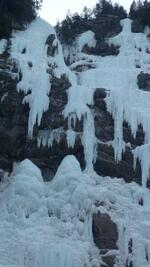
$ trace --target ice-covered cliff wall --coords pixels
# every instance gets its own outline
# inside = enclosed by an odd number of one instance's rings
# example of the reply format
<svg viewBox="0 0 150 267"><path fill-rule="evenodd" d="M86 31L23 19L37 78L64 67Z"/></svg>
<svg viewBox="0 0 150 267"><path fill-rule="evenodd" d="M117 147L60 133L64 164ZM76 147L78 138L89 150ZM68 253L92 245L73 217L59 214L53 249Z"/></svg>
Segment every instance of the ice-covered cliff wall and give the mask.
<svg viewBox="0 0 150 267"><path fill-rule="evenodd" d="M14 170L4 183L0 183L0 266L13 267L97 267L101 266L118 267L148 267L150 263L150 211L149 206L150 192L145 186L149 186L150 158L149 102L150 44L148 37L149 29L142 33L135 34L131 30L131 20L127 19L122 21L122 32L107 40L106 50L103 56L93 55L89 51L97 51L98 47L93 33L89 31L78 37L72 47L67 47L63 50L54 30L49 24L38 18L29 25L25 31L13 33L10 49L6 54L7 41L0 41L0 168L11 170L14 162ZM53 181L44 184L41 172L32 162L39 166L44 174L44 179ZM117 48L117 52L110 54L111 44ZM68 65L64 62L69 58ZM26 158L30 159L19 163Z"/></svg>

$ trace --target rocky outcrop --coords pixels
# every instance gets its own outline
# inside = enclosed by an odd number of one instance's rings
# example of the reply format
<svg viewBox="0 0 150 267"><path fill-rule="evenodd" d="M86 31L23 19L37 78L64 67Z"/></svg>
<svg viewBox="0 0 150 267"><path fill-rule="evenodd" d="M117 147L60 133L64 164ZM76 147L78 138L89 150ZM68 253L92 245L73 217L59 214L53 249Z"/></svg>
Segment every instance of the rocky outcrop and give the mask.
<svg viewBox="0 0 150 267"><path fill-rule="evenodd" d="M93 215L93 226L92 228L94 241L97 246L100 250L112 250L117 249L118 233L116 224L113 222L108 214L103 214L99 212L100 213L94 214Z"/></svg>
<svg viewBox="0 0 150 267"><path fill-rule="evenodd" d="M62 160L66 155L71 154L75 155L79 161L83 169L85 165L83 147L81 137L83 130L83 119L77 120L76 125L72 127L76 136L76 142L74 148L68 146L67 138L68 124L67 120L63 117L63 111L68 101L68 96L67 91L71 84L65 74L58 78L54 76L53 66L49 66L48 72L51 79L51 89L49 95L49 109L43 114L40 126L35 123L32 141L28 137L28 126L29 108L28 104L22 104L25 94L17 90L17 84L22 78L17 62L10 60L7 54L3 54L0 58L0 169L12 171L13 162L23 160L26 158L31 159L37 166L41 168L45 180L50 179L54 176L59 165ZM97 157L94 166L95 171L100 175L113 177L124 178L126 182L130 182L134 181L141 184L141 167L139 161L135 170L133 167L133 160L132 149L144 144L145 135L140 124L135 139L131 132L130 126L125 121L123 125L123 138L126 144L126 148L123 154L120 162L115 161L113 145L114 135L114 121L112 117L107 111L105 99L109 91L104 88L94 88L93 105L89 106L94 114L95 134L98 142L97 149ZM50 34L46 41L49 56L53 57L57 51L58 47L55 34ZM140 88L150 88L150 78L148 73L141 73L138 77L138 83ZM80 61L79 67L76 62L74 66L78 66L77 69L72 69L77 72L84 71L88 68L94 67L94 61L90 61L85 59ZM55 133L56 137L53 138L53 142L49 141L50 133ZM32 62L29 61L29 67L31 67ZM105 48L108 49L108 43ZM29 90L28 94L32 93Z"/></svg>
<svg viewBox="0 0 150 267"><path fill-rule="evenodd" d="M58 50L58 42L56 38L55 34L50 34L47 39L45 44L48 46L47 49L47 55L53 57L57 54Z"/></svg>
<svg viewBox="0 0 150 267"><path fill-rule="evenodd" d="M0 171L0 182L4 182L4 178L5 174L3 170L1 168Z"/></svg>
<svg viewBox="0 0 150 267"><path fill-rule="evenodd" d="M118 233L116 224L113 222L108 214L103 214L99 212L97 214L93 214L93 226L92 224L93 238L95 243L98 248L99 248L101 256L103 263L101 266L105 266L112 267L114 266L116 260L116 256L112 254L109 253L109 255L107 254L108 250L110 252L111 250L114 251L118 249L117 245L118 237Z"/></svg>
<svg viewBox="0 0 150 267"><path fill-rule="evenodd" d="M113 140L114 138L114 122L111 116L107 111L105 100L104 100L107 95L107 90L106 90L102 88L99 88L95 90L94 97L94 107L93 105L94 113L95 132L97 138L101 141L103 142L107 142Z"/></svg>
<svg viewBox="0 0 150 267"><path fill-rule="evenodd" d="M107 111L105 100L108 90L101 88L95 89L94 98L94 105L93 107L94 111L95 133L97 138L100 142L97 147L97 156L96 161L94 165L96 172L100 175L113 177L124 178L126 182L130 182L134 181L141 184L141 168L139 163L134 171L133 164L133 156L131 150L138 145L144 144L144 134L143 130L141 126L138 127L136 138L133 137L131 130L128 124L125 121L123 127L123 134L125 143L130 143L131 147L127 146L125 152L123 153L122 160L118 162L114 160L114 150L111 143L114 139L114 122L112 117Z"/></svg>
<svg viewBox="0 0 150 267"><path fill-rule="evenodd" d="M108 43L104 41L105 42L97 42L96 46L94 47L89 47L88 44L85 44L83 48L82 47L82 52L86 54L92 55L96 55L104 57L104 56L108 56L113 55L115 56L119 54L119 47L114 45L115 44L108 44Z"/></svg>
<svg viewBox="0 0 150 267"><path fill-rule="evenodd" d="M83 121L77 121L74 131L78 134L74 148L68 148L67 141L67 134L68 124L62 113L66 104L68 99L67 90L71 85L65 75L58 79L52 75L51 84L52 84L50 94L49 96L50 102L49 110L43 114L40 126L35 125L34 129L33 140L28 140L28 124L29 108L27 104L23 105L22 102L25 95L15 89L21 76L17 69L17 65L5 58L5 61L3 58L3 65L1 60L1 66L0 75L1 79L0 86L0 96L1 100L0 105L0 168L11 171L13 162L22 160L26 158L30 159L39 167L40 167L46 180L53 177L60 163L64 157L69 154L74 154L80 162L82 167L85 167L83 147L80 136L80 134L83 130ZM134 172L133 167L133 157L130 148L127 148L120 163L114 160L114 152L112 146L108 143L114 139L114 122L111 116L107 111L106 107L105 98L108 91L102 88L96 88L94 95L94 103L92 108L94 113L95 133L98 140L104 143L99 143L97 149L97 158L94 167L97 173L101 175L114 177L123 178L128 182L134 181L141 183L141 170L140 164ZM52 147L40 145L40 147L37 146L37 141L39 134L58 129L62 129L59 144L55 140ZM136 139L134 139L131 133L130 127L124 123L124 140L131 143L132 147L136 147L136 145L141 145L144 141L144 134L142 129L140 126L139 128Z"/></svg>
<svg viewBox="0 0 150 267"><path fill-rule="evenodd" d="M77 138L75 148L68 148L66 135L67 125L67 121L63 118L62 112L67 102L67 90L70 85L68 79L64 76L58 79L53 76L51 80L51 89L49 97L50 101L50 106L48 111L44 113L42 119L40 127L36 125L34 127L34 132L32 140L29 140L28 135L28 126L29 106L26 104L22 104L24 96L22 92L17 92L17 84L21 76L17 70L17 66L14 65L14 62L9 61L9 58L3 58L3 65L1 59L0 80L0 151L0 168L11 171L12 169L13 162L22 160L29 157L42 171L45 179L49 179L53 177L60 163L66 154L74 154L81 163L82 166L84 166L83 148L81 144L81 140ZM60 143L55 142L52 148L47 146L43 147L43 146L38 147L37 142L38 136L40 131L60 129L61 127L65 130L61 137ZM78 123L76 129L80 131L81 123Z"/></svg>
<svg viewBox="0 0 150 267"><path fill-rule="evenodd" d="M134 181L140 184L141 184L141 169L140 164L137 165L136 170L134 170L133 165L133 156L131 152L130 148L126 148L126 149L122 156L122 160L118 162L115 161L114 156L114 151L112 146L111 145L103 144L98 144L97 153L97 158L95 164L95 169L97 173L103 176L117 177L120 178L122 177L127 183Z"/></svg>
<svg viewBox="0 0 150 267"><path fill-rule="evenodd" d="M150 74L142 72L138 75L137 79L137 83L140 90L149 91L150 91Z"/></svg>

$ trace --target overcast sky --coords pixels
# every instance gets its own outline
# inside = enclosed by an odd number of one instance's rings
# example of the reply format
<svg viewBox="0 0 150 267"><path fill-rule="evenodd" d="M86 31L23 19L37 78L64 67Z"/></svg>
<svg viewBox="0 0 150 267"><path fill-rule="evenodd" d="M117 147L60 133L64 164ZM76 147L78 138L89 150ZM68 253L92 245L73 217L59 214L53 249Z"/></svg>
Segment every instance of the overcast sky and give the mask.
<svg viewBox="0 0 150 267"><path fill-rule="evenodd" d="M55 25L58 20L60 21L64 18L69 8L72 13L76 12L80 12L82 11L84 6L86 6L90 8L94 7L95 5L98 1L96 0L43 0L43 4L42 9L40 13L40 16L49 22L53 25ZM127 9L129 9L129 7L132 2L132 0L117 0L119 1L114 0L111 2L117 2L124 6Z"/></svg>

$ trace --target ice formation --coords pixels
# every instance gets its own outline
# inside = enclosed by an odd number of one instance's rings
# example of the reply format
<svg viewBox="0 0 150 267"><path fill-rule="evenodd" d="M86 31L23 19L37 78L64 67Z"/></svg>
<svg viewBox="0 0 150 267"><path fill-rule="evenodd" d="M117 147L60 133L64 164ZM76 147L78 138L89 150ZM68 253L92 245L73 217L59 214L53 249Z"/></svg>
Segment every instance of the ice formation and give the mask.
<svg viewBox="0 0 150 267"><path fill-rule="evenodd" d="M86 170L82 172L78 161L72 156L66 157L59 167L55 177L51 182L44 183L39 169L28 160L21 162L15 169L6 187L0 189L0 267L99 267L101 263L101 258L92 238L92 214L99 212L108 214L116 224L119 231L118 250L108 252L116 255L116 262L114 267L125 267L127 262L135 267L150 267L150 261L150 195L149 190L145 188L149 178L150 166L150 94L137 89L137 75L142 71L150 72L150 55L146 52L150 45L146 37L147 32L139 34L131 33L131 20L127 19L122 21L123 31L118 35L108 40L109 42L120 46L120 52L118 56L99 57L85 54L81 52L83 45L87 43L94 47L96 43L92 32L85 33L78 38L72 52L65 50L65 56L72 55L70 69L65 65L63 51L58 41L58 53L53 57L47 56L46 38L51 34L55 34L54 29L38 17L24 32L16 32L12 38L11 57L17 63L22 75L22 79L18 84L18 89L25 92L24 102L28 102L30 109L28 131L30 138L33 133L33 128L36 122L40 125L42 116L49 106L49 95L51 87L50 76L48 72L49 65L53 66L54 75L58 77L65 73L72 84L68 91L68 102L63 112L64 117L68 119L67 141L70 148L75 145L76 135L74 128L77 119L83 120L83 133L79 133L83 144L86 164ZM142 170L142 187L134 183L126 184L123 180L100 177L93 172L93 163L96 156L96 149L97 141L95 136L94 117L91 107L93 103L93 95L96 88L105 88L109 90L106 101L107 108L114 118L115 137L113 143L116 161L120 161L126 145L123 139L123 122L127 121L135 138L138 125L142 125L145 135L145 144L136 148L133 152L135 167L137 159L141 162ZM52 146L54 141L59 142L64 132L63 128L53 130L41 131L38 138L38 145L45 145ZM83 62L88 62L92 61L95 67L80 73L76 76L72 67ZM0 45L1 54L6 44L3 40ZM132 251L128 250L132 239ZM104 203L99 206L95 203Z"/></svg>
<svg viewBox="0 0 150 267"><path fill-rule="evenodd" d="M80 74L80 83L89 88L105 88L109 90L106 101L108 111L111 113L114 119L114 134L115 138L113 143L116 161L121 160L123 151L125 150L125 144L123 138L123 122L127 121L135 138L137 130L139 125L142 125L145 135L145 145L141 147L133 154L143 162L141 149L147 156L147 171L144 170L144 165L142 162L142 175L143 185L145 185L146 181L149 177L150 162L149 153L146 153L148 145L150 141L150 104L150 97L149 92L139 91L137 84L137 76L142 71L150 74L150 54L147 53L147 49L150 49L150 44L147 38L148 28L146 33L131 33L131 19L126 19L121 22L123 27L122 32L115 37L109 39L109 42L119 46L121 51L117 57L111 56L102 58L94 56L89 56L89 59L93 60L96 65L96 69L90 69ZM137 151L139 151L139 155L137 155Z"/></svg>
<svg viewBox="0 0 150 267"><path fill-rule="evenodd" d="M101 258L98 250L93 242L92 233L92 214L99 211L110 215L112 219L117 225L119 233L118 250L108 252L116 255L116 262L115 267L126 266L123 264L132 260L134 267L149 267L150 239L149 228L150 212L149 207L150 197L149 190L145 189L134 183L127 184L122 180L100 177L93 173L89 174L82 173L78 161L72 156L67 156L60 165L55 177L51 182L45 184L42 179L40 170L29 161L25 160L17 166L11 178L10 183L0 194L0 215L1 219L0 224L0 266L7 267L42 267L75 267L99 267L101 262ZM128 247L131 238L133 243L133 254L129 254ZM141 198L144 206L139 205ZM103 202L105 205L95 205Z"/></svg>
<svg viewBox="0 0 150 267"><path fill-rule="evenodd" d="M21 81L18 84L18 90L22 90L26 95L24 98L24 102L28 103L30 108L29 120L28 125L28 134L32 139L33 132L33 128L36 122L40 125L41 119L44 112L48 110L49 106L49 95L51 87L51 82L50 84L51 77L48 71L50 66L54 68L55 76L59 76L65 72L65 66L63 58L62 51L61 47L56 37L55 41L58 45L58 53L53 57L47 55L47 46L46 41L50 34L54 34L56 36L54 29L48 23L41 19L38 18L29 25L25 31L21 32L14 32L11 41L12 44L11 49L11 58L17 63L21 73L22 77ZM55 69L55 65L58 67Z"/></svg>

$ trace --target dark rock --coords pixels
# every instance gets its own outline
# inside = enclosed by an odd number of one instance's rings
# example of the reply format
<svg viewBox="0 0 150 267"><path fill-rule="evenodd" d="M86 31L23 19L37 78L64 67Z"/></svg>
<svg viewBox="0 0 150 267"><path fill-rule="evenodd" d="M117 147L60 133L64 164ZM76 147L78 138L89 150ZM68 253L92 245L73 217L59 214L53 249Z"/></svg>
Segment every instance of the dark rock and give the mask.
<svg viewBox="0 0 150 267"><path fill-rule="evenodd" d="M107 90L103 88L97 88L94 93L94 103L96 104L98 100L99 102L99 98L100 100L106 98L107 94Z"/></svg>
<svg viewBox="0 0 150 267"><path fill-rule="evenodd" d="M136 170L133 169L133 156L130 148L128 146L122 156L122 160L120 162L116 162L114 158L114 151L112 147L106 144L98 144L97 151L97 158L94 167L97 173L103 176L108 176L113 177L124 178L126 182L130 182L134 181L141 184L141 167L139 161L137 165ZM114 121L111 115L107 111L105 100L106 95L108 90L98 88L100 89L95 90L94 97L94 102L93 109L94 113L95 133L96 137L102 142L108 142L114 140ZM132 135L130 127L125 121L123 124L123 138L125 142L130 144L133 150L137 146L143 145L145 140L145 135L141 125L138 126L137 133L135 139Z"/></svg>
<svg viewBox="0 0 150 267"><path fill-rule="evenodd" d="M119 54L119 47L114 45L115 44L109 44L105 42L98 42L95 47L89 47L88 44L85 44L83 48L82 47L82 52L90 55L98 55L103 57L106 56L114 55L115 56Z"/></svg>
<svg viewBox="0 0 150 267"><path fill-rule="evenodd" d="M104 100L107 94L107 92L105 89L101 88L97 89L96 88L94 95L94 107L93 105L94 115L95 133L96 137L101 141L106 142L114 139L114 122L111 115L107 112L107 110L105 100Z"/></svg>
<svg viewBox="0 0 150 267"><path fill-rule="evenodd" d="M113 255L103 255L102 257L102 261L105 263L100 265L102 266L100 267L114 267L114 266L116 262L116 257Z"/></svg>
<svg viewBox="0 0 150 267"><path fill-rule="evenodd" d="M33 161L42 171L45 180L50 180L55 174L60 163L65 156L69 154L74 154L80 162L82 167L85 165L84 160L83 147L80 138L77 138L75 148L68 148L65 131L68 129L67 120L64 119L62 112L63 111L68 99L67 90L71 85L65 75L59 79L52 76L51 83L51 89L49 97L50 99L50 106L48 111L43 114L40 127L36 125L34 126L33 137L32 141L28 139L28 126L29 108L28 104L22 104L24 96L24 94L16 90L18 79L12 79L12 72L8 72L9 67L16 70L17 66L10 61L11 66L5 63L5 67L0 73L0 99L2 99L0 103L0 168L5 170L12 171L12 166L14 161L21 161L27 158ZM64 131L59 144L55 142L52 148L48 147L37 146L37 139L39 132L49 129L53 130L62 127ZM79 122L77 119L77 124L74 130L82 130L83 126L83 121Z"/></svg>
<svg viewBox="0 0 150 267"><path fill-rule="evenodd" d="M130 259L130 261L127 260L126 265L125 267L134 267L133 263Z"/></svg>
<svg viewBox="0 0 150 267"><path fill-rule="evenodd" d="M140 90L149 91L150 91L150 74L141 72L138 76L137 79L137 83Z"/></svg>
<svg viewBox="0 0 150 267"><path fill-rule="evenodd" d="M141 125L138 125L137 134L136 132L136 137L134 138L132 134L130 126L129 127L128 123L124 122L123 125L123 138L126 143L130 143L132 146L132 148L136 148L134 147L142 145L145 143L145 134Z"/></svg>
<svg viewBox="0 0 150 267"><path fill-rule="evenodd" d="M93 214L93 223L92 228L94 241L97 247L101 250L113 250L117 249L118 233L116 224L113 222L108 214L103 214L99 212L97 214Z"/></svg>
<svg viewBox="0 0 150 267"><path fill-rule="evenodd" d="M132 23L131 27L131 31L134 33L143 33L144 31L145 26L139 21L141 20L134 20Z"/></svg>
<svg viewBox="0 0 150 267"><path fill-rule="evenodd" d="M128 249L130 255L131 254L133 253L133 242L131 238L128 245Z"/></svg>
<svg viewBox="0 0 150 267"><path fill-rule="evenodd" d="M57 43L55 34L50 34L47 39L45 44L48 45L47 51L47 55L53 57L57 54L58 50L58 41ZM56 43L53 42L56 41Z"/></svg>
<svg viewBox="0 0 150 267"><path fill-rule="evenodd" d="M53 42L56 38L55 34L50 34L47 39L46 41L46 45L52 45Z"/></svg>
<svg viewBox="0 0 150 267"><path fill-rule="evenodd" d="M96 136L100 141L105 142L110 141L114 139L114 127L113 129L114 124L113 120L111 116L108 112L104 111L103 112L103 107L102 105L102 109L95 108L94 111L94 115L95 133ZM104 102L101 103L104 104Z"/></svg>
<svg viewBox="0 0 150 267"><path fill-rule="evenodd" d="M79 138L76 140L75 147L73 148L68 148L65 134L64 133L61 137L61 138L59 143L54 142L53 146L52 147L44 146L46 147L40 146L40 148L37 147L37 140L35 139L30 141L25 144L24 148L20 151L21 153L19 156L19 160L24 160L27 156L28 154L28 158L42 170L42 172L44 180L49 180L53 178L60 164L64 157L70 154L71 155L73 154L78 159L81 164L82 169L83 168L85 167L84 156L83 147Z"/></svg>
<svg viewBox="0 0 150 267"><path fill-rule="evenodd" d="M0 182L3 182L4 180L5 173L4 172L1 168L0 171Z"/></svg>
<svg viewBox="0 0 150 267"><path fill-rule="evenodd" d="M95 69L95 65L91 63L85 63L87 64L81 63L83 64L78 64L78 65L72 68L72 70L76 71L77 72L81 72L91 69Z"/></svg>
<svg viewBox="0 0 150 267"><path fill-rule="evenodd" d="M114 151L112 147L105 144L98 144L97 153L97 158L94 167L96 171L99 175L106 176L122 178L128 183L134 181L140 184L141 184L141 167L139 161L136 168L136 170L133 169L133 156L131 150L127 147L124 154L123 152L122 160L118 162L115 161L114 156Z"/></svg>

